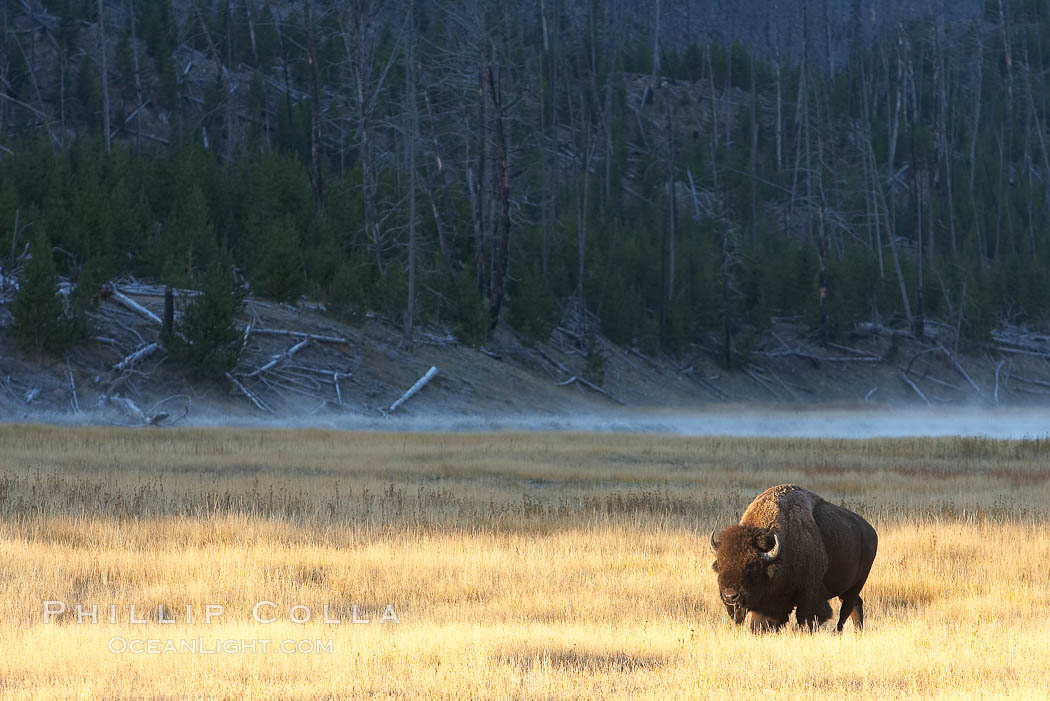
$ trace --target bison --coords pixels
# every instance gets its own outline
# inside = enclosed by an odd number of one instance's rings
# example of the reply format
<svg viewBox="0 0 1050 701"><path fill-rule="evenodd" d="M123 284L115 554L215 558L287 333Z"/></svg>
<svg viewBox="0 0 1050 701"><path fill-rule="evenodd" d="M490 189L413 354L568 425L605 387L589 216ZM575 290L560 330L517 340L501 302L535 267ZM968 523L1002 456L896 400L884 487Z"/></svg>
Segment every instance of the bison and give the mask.
<svg viewBox="0 0 1050 701"><path fill-rule="evenodd" d="M848 616L859 630L863 627L863 604L860 595L876 555L878 536L873 527L858 514L828 502L812 491L793 485L779 485L768 489L756 497L745 511L738 524L711 535L711 546L717 556L712 568L717 572L720 597L734 623L741 624L750 611L752 631L777 630L787 622L793 608L799 625L814 629L833 616L828 599L838 596L841 602L837 631L841 631Z"/></svg>

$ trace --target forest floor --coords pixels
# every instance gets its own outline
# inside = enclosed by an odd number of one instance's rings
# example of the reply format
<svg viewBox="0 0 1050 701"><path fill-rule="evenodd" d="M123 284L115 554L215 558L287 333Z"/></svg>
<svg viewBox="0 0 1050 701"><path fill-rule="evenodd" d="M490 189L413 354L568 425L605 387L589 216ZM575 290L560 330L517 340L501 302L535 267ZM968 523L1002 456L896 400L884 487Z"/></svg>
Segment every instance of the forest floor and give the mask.
<svg viewBox="0 0 1050 701"><path fill-rule="evenodd" d="M117 369L123 359L158 340L159 325L110 298L97 311L92 339L72 351L67 360L33 356L20 351L7 331L11 315L0 304L0 419L141 425L164 413L159 422L246 424L259 420L307 425L349 425L383 421L393 403L433 366L439 371L432 381L393 412L395 416L443 418L548 417L554 426L560 418L594 412L632 410L717 409L719 405L756 404L802 409L828 405L870 409L902 406L1030 407L1050 403L1050 363L1045 356L990 346L980 354L951 353L949 344L881 329L858 334L822 348L796 320L780 321L756 343L746 367L729 370L720 367L715 350L699 348L678 358L615 345L598 334L591 338L602 362L589 361L570 324L559 326L547 342L530 345L502 325L480 349L457 343L446 328L419 326L412 349L403 349L399 325L375 316L353 325L340 323L312 309L248 299L240 321L251 326L240 363L227 383L196 383L169 360L162 349ZM121 288L132 299L159 316L163 309L161 288L138 284ZM315 336L303 346L304 333Z"/></svg>

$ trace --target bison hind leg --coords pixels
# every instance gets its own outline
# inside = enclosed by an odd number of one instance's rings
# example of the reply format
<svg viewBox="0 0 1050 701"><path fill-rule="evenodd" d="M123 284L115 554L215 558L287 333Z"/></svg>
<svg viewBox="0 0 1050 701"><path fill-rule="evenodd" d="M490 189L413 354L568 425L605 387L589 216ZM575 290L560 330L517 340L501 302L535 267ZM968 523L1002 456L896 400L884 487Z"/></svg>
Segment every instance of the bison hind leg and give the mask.
<svg viewBox="0 0 1050 701"><path fill-rule="evenodd" d="M837 631L842 632L846 619L850 618L857 629L862 631L864 618L863 607L863 602L857 591L848 592L840 597L841 605L837 626Z"/></svg>
<svg viewBox="0 0 1050 701"><path fill-rule="evenodd" d="M864 618L863 607L863 602L861 597L857 596L853 609L850 615L850 617L855 627L859 630L863 630L863 622ZM839 626L840 631L842 627L843 621L840 621Z"/></svg>

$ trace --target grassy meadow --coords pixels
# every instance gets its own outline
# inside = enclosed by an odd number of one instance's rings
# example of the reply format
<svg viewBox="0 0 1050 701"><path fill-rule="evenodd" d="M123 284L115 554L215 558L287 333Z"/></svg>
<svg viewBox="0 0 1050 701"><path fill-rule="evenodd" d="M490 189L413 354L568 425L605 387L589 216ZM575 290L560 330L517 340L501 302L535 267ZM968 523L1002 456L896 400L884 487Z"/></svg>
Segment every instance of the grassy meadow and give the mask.
<svg viewBox="0 0 1050 701"><path fill-rule="evenodd" d="M418 434L216 429L157 430L0 425L0 698L461 699L646 698L1050 698L1050 442L962 438L847 440L702 438L562 433ZM733 523L756 493L782 481L799 483L864 515L880 532L880 550L865 590L866 629L836 635L832 621L813 635L793 629L759 637L731 624L718 599L707 541L711 529ZM97 623L76 619L76 605L97 606ZM44 623L45 601L63 602L67 610ZM256 641L256 649L219 650L223 641ZM222 605L223 614L205 623L206 606ZM266 602L261 623L252 618L257 602ZM148 652L146 640L176 648ZM379 622L390 606L400 622Z"/></svg>

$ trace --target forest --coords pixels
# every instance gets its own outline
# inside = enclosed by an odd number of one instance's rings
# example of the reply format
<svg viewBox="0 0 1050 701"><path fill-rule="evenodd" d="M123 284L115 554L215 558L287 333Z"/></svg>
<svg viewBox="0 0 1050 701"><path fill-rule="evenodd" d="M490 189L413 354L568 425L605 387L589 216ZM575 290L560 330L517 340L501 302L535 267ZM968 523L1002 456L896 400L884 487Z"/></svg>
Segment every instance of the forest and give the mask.
<svg viewBox="0 0 1050 701"><path fill-rule="evenodd" d="M502 322L526 339L543 340L557 323L574 328L584 351L594 333L650 353L706 349L726 367L740 365L773 319L796 318L822 344L864 328L892 328L921 338L933 325L951 331L957 349L981 345L999 325L1040 326L1050 308L1050 104L1050 3L1034 0L985 0L968 16L936 4L872 27L868 0L782 2L749 17L748 39L706 31L700 14L685 32L679 5L658 0L639 6L616 0L334 2L330 0L22 0L3 3L0 67L0 288L21 274L22 307L59 318L54 349L84 336L77 309L88 309L103 282L126 275L224 294L229 308L243 292L291 304L307 300L343 321L377 314L401 326L408 346L419 323L446 324L462 343L479 344ZM28 344L48 346L38 322L29 330L13 310ZM60 278L73 293L55 297Z"/></svg>

